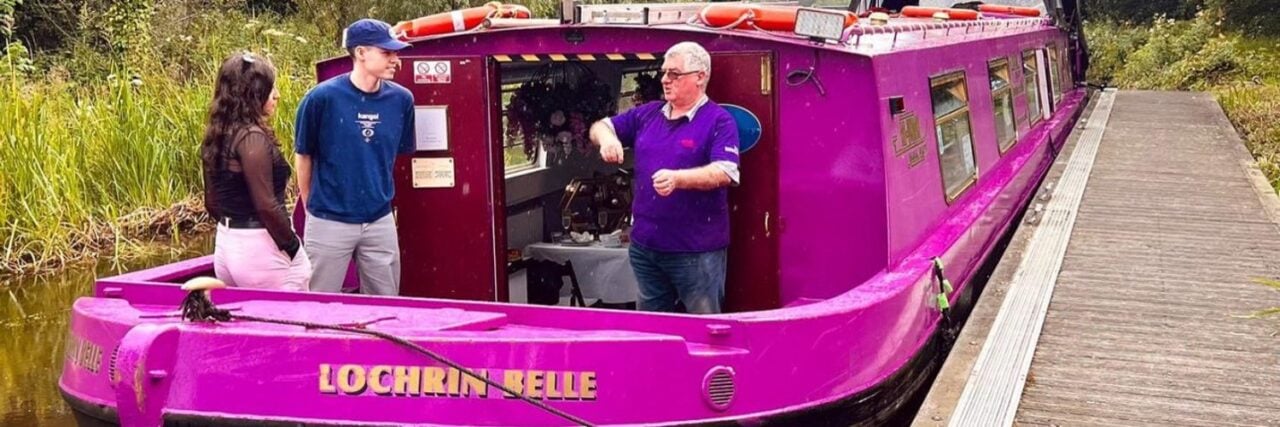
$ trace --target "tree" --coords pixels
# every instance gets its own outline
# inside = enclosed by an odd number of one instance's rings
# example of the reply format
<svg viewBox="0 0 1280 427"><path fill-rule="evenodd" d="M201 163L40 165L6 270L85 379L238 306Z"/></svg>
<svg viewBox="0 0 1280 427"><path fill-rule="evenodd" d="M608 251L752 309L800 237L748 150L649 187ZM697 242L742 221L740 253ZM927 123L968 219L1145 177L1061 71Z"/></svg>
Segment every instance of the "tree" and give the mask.
<svg viewBox="0 0 1280 427"><path fill-rule="evenodd" d="M1118 22L1145 23L1160 15L1168 18L1179 19L1189 19L1193 17L1198 9L1203 6L1203 0L1083 0L1085 14L1087 19L1098 20L1106 20Z"/></svg>
<svg viewBox="0 0 1280 427"><path fill-rule="evenodd" d="M1275 18L1275 0L1208 0L1210 8L1220 12L1224 26L1247 34L1260 35L1280 36L1280 25Z"/></svg>

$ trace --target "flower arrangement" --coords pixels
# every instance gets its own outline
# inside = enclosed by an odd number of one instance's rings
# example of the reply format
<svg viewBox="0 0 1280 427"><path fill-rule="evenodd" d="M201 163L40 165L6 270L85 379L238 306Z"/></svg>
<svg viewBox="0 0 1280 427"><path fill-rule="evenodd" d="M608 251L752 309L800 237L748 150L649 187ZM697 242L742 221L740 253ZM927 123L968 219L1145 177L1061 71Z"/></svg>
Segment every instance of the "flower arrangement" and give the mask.
<svg viewBox="0 0 1280 427"><path fill-rule="evenodd" d="M546 148L549 158L564 158L576 153L592 153L588 132L591 124L616 112L617 104L616 94L610 86L598 78L592 70L585 65L575 62L553 62L546 65L538 71L532 79L522 84L513 95L507 109L508 126L506 130L507 138L523 140L525 154L532 157L540 145Z"/></svg>

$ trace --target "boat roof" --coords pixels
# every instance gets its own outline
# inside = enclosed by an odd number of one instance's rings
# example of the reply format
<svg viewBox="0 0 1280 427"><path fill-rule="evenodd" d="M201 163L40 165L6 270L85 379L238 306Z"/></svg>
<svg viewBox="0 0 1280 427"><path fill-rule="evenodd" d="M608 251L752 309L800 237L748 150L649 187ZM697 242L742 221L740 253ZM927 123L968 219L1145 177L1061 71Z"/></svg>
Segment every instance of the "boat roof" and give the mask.
<svg viewBox="0 0 1280 427"><path fill-rule="evenodd" d="M709 3L675 3L671 4L637 4L581 5L580 16L603 12L646 14L636 20L650 23L631 23L622 18L611 21L562 22L553 20L538 20L544 24L532 25L524 23L507 28L497 26L474 32L461 32L408 40L415 44L428 41L456 37L476 37L485 34L497 35L513 31L525 31L606 28L614 29L621 28L656 31L678 31L763 40L800 47L838 52L868 57L898 52L1001 37L1053 28L1053 20L1045 16L1035 18L995 14L983 14L976 20L939 20L931 18L916 18L893 15L886 24L876 25L864 17L847 30L841 40L815 40L792 33L749 29L711 28L696 21L697 13Z"/></svg>

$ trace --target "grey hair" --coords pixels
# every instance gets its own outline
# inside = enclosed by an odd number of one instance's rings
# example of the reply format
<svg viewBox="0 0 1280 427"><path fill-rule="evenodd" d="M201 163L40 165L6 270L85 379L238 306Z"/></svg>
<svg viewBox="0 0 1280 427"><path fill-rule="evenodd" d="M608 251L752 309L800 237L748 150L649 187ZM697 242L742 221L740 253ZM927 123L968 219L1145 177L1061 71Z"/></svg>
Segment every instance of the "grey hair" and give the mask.
<svg viewBox="0 0 1280 427"><path fill-rule="evenodd" d="M683 71L704 71L707 75L709 80L711 72L711 64L709 54L704 48L695 42L686 41L675 44L667 50L664 56L665 59L670 59L676 56L684 58L686 69Z"/></svg>

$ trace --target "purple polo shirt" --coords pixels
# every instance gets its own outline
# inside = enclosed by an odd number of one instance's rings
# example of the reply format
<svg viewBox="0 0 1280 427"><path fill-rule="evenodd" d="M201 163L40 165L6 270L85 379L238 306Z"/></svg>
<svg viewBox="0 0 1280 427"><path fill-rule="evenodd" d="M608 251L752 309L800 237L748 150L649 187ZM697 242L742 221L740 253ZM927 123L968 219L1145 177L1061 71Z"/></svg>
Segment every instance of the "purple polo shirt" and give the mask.
<svg viewBox="0 0 1280 427"><path fill-rule="evenodd" d="M660 169L678 170L702 167L715 162L730 162L736 167L739 161L737 127L730 114L718 105L704 98L689 114L668 120L664 101L649 102L608 119L621 142L634 148L636 178L633 189L633 220L632 240L645 248L668 252L705 252L726 248L729 244L728 189L724 187L708 191L678 189L666 197L659 196L653 187L652 176Z"/></svg>

